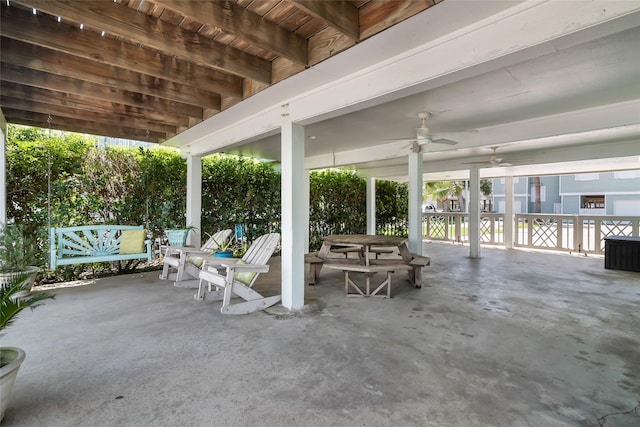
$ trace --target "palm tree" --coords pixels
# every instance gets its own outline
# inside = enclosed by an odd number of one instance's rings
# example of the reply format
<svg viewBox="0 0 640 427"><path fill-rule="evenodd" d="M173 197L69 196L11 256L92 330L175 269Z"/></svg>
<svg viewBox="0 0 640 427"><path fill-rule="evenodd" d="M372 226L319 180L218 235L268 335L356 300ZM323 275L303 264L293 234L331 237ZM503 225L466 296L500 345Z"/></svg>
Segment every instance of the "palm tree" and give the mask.
<svg viewBox="0 0 640 427"><path fill-rule="evenodd" d="M458 200L459 204L458 209L463 212L466 211L466 199L465 195L466 181L454 181L450 183L450 195L455 196Z"/></svg>
<svg viewBox="0 0 640 427"><path fill-rule="evenodd" d="M429 182L425 183L425 189L424 194L426 194L429 199L435 199L439 206L445 207L444 203L449 197L451 189L451 181L440 181L438 182Z"/></svg>
<svg viewBox="0 0 640 427"><path fill-rule="evenodd" d="M489 179L481 179L480 184L480 190L483 196L485 201L482 203L486 203L487 198L489 201L489 206L488 208L490 212L493 209L490 197L492 193L492 181ZM485 208L487 208L486 205Z"/></svg>

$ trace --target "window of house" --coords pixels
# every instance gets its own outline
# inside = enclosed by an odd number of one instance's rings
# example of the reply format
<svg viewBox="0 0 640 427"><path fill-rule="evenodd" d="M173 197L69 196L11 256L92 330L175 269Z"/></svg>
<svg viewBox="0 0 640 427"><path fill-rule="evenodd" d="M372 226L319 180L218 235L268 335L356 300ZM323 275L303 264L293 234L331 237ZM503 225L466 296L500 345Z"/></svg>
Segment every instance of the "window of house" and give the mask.
<svg viewBox="0 0 640 427"><path fill-rule="evenodd" d="M634 171L624 171L614 172L614 179L631 179L640 178L640 170L636 170Z"/></svg>
<svg viewBox="0 0 640 427"><path fill-rule="evenodd" d="M575 176L575 180L578 181L591 181L599 179L599 173L588 173L584 174L576 174Z"/></svg>
<svg viewBox="0 0 640 427"><path fill-rule="evenodd" d="M581 197L581 208L586 209L605 209L605 195L585 195Z"/></svg>

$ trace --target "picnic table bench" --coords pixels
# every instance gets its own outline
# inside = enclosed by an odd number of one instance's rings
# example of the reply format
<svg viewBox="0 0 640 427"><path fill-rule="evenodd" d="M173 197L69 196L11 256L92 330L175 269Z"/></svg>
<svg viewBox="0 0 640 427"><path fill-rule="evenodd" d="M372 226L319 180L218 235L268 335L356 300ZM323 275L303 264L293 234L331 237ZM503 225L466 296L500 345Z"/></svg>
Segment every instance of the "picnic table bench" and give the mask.
<svg viewBox="0 0 640 427"><path fill-rule="evenodd" d="M349 264L328 264L326 267L343 271L345 279L345 296L349 297L356 296L374 296L391 298L391 274L398 270L407 269L411 269L410 265L398 264L365 265ZM364 292L348 275L355 272L358 273L364 273L365 281L365 287ZM375 290L371 291L371 279L374 274L379 272L386 273L386 278L377 286ZM386 287L386 294L378 294L378 293ZM354 289L355 293L350 293L350 288Z"/></svg>
<svg viewBox="0 0 640 427"><path fill-rule="evenodd" d="M145 259L151 263L152 257L151 241L146 238L146 232L143 226L113 225L102 224L61 228L51 227L50 232L50 269L54 269L59 265L65 265L140 259Z"/></svg>

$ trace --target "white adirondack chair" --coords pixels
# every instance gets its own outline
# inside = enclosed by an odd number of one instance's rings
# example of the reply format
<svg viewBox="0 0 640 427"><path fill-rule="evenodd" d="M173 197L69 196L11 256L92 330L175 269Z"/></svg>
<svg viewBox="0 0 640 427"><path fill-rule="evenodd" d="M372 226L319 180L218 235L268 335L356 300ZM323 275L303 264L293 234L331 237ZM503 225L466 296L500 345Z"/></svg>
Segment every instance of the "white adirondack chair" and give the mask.
<svg viewBox="0 0 640 427"><path fill-rule="evenodd" d="M230 228L216 232L211 238L210 237L200 249L183 247L168 247L164 256L163 263L163 271L159 278L166 281L169 277L169 269L172 268L177 270L174 283L174 286L181 288L185 275L192 279L197 279L203 261L203 257L209 257L218 249L219 245L228 240L233 232Z"/></svg>
<svg viewBox="0 0 640 427"><path fill-rule="evenodd" d="M281 300L281 296L264 297L251 288L259 274L269 271L268 261L278 245L280 238L279 233L272 233L261 236L253 242L241 260L233 259L223 259L207 258L199 275L200 281L198 291L194 298L201 301L205 296L205 287L208 287L209 297L213 297L213 300L223 300L221 311L224 314L247 314L270 307ZM231 304L231 299L234 295L246 300L239 303ZM213 285L216 290L211 290Z"/></svg>

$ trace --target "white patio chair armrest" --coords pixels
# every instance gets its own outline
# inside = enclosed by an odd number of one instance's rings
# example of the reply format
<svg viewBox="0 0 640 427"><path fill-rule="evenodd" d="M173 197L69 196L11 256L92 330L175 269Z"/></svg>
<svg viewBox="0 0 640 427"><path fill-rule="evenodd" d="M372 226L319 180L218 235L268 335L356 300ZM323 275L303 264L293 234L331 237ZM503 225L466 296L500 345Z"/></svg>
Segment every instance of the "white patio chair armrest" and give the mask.
<svg viewBox="0 0 640 427"><path fill-rule="evenodd" d="M230 270L234 270L236 272L256 272L261 273L269 271L269 265L245 264L232 263L222 262L221 266Z"/></svg>
<svg viewBox="0 0 640 427"><path fill-rule="evenodd" d="M161 245L161 251L164 255L165 256L174 255L179 255L180 253L179 248L167 246L163 245L162 247Z"/></svg>
<svg viewBox="0 0 640 427"><path fill-rule="evenodd" d="M204 260L205 265L206 264L214 264L218 266L234 265L242 260L235 258L226 258L216 257L209 255L210 256L202 257Z"/></svg>
<svg viewBox="0 0 640 427"><path fill-rule="evenodd" d="M187 256L200 257L204 258L205 257L212 257L212 252L210 251L203 251L199 249L191 248L181 248L179 251Z"/></svg>
<svg viewBox="0 0 640 427"><path fill-rule="evenodd" d="M210 267L211 268L219 269L224 268L228 265L234 265L240 261L240 259L232 258L225 258L215 257L209 254L208 256L204 256L200 257L204 260L202 267L203 270Z"/></svg>

